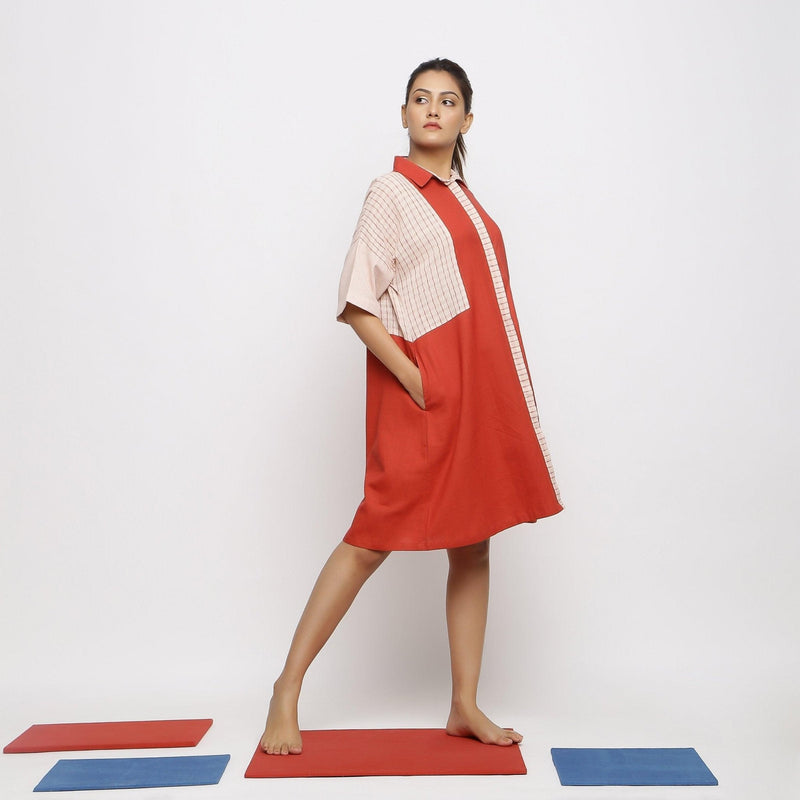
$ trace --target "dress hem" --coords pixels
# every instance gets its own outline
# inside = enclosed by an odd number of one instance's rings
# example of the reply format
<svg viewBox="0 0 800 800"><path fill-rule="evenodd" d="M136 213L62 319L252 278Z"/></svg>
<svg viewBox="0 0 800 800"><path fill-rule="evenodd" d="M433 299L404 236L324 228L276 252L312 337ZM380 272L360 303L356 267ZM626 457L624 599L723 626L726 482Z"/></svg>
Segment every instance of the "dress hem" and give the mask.
<svg viewBox="0 0 800 800"><path fill-rule="evenodd" d="M448 544L424 546L399 546L387 548L378 546L374 544L362 543L364 538L355 536L350 538L350 531L344 536L342 541L353 546L384 552L407 552L441 550L466 546L490 539L497 534L516 526L527 523L533 524L539 520L553 516L563 511L563 507L559 504L558 508L550 513L546 513L534 518L524 517L504 523L490 533L474 537L470 537Z"/></svg>

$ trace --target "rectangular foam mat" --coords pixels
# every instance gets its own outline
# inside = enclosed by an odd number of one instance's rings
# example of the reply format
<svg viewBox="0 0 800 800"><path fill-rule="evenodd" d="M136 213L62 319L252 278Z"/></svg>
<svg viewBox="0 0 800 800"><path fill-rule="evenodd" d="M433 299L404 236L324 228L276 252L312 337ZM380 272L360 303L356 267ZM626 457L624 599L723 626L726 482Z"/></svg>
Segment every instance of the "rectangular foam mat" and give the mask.
<svg viewBox="0 0 800 800"><path fill-rule="evenodd" d="M268 755L257 749L245 773L246 778L365 776L513 774L527 774L519 746L500 746L483 744L474 739L450 736L442 729L352 729L348 730L319 730L303 731L303 754L282 756Z"/></svg>
<svg viewBox="0 0 800 800"><path fill-rule="evenodd" d="M562 785L567 786L665 786L718 785L718 781L700 757L694 748L552 748L551 755Z"/></svg>
<svg viewBox="0 0 800 800"><path fill-rule="evenodd" d="M218 784L231 756L227 755L158 757L146 758L67 759L59 760L34 789L34 792L148 788Z"/></svg>
<svg viewBox="0 0 800 800"><path fill-rule="evenodd" d="M135 749L181 747L192 747L198 744L213 723L212 719L185 719L181 720L167 720L85 723L41 724L33 725L3 749L3 753L21 753L92 750Z"/></svg>

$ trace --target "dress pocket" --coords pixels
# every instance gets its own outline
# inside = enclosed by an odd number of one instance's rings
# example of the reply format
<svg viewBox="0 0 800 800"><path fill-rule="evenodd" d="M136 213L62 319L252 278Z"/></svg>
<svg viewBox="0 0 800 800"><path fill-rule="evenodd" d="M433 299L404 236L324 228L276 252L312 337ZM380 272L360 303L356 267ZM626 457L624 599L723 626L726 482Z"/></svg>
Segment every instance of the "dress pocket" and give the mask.
<svg viewBox="0 0 800 800"><path fill-rule="evenodd" d="M422 411L427 411L430 409L431 397L430 392L429 377L425 365L421 360L417 359L417 366L420 371L420 375L422 384L423 400L425 407Z"/></svg>

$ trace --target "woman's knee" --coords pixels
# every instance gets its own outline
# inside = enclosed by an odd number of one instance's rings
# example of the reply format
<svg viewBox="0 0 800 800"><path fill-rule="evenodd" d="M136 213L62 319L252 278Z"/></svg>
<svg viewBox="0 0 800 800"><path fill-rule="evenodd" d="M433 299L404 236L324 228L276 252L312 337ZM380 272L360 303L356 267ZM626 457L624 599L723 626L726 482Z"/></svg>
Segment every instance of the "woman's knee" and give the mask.
<svg viewBox="0 0 800 800"><path fill-rule="evenodd" d="M391 551L376 550L354 546L342 541L340 546L343 547L351 559L355 562L359 569L373 571L378 568L389 555Z"/></svg>
<svg viewBox="0 0 800 800"><path fill-rule="evenodd" d="M489 539L461 547L448 549L448 556L451 566L464 564L471 565L476 565L488 562L489 558Z"/></svg>

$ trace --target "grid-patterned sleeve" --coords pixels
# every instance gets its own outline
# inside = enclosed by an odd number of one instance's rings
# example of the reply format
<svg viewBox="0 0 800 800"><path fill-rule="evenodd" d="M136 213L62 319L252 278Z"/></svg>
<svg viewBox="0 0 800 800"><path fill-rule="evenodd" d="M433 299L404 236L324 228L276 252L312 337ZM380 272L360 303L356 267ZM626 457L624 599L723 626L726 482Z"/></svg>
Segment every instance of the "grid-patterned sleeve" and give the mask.
<svg viewBox="0 0 800 800"><path fill-rule="evenodd" d="M391 186L377 178L369 187L350 247L345 260L340 280L337 313L337 319L345 323L342 314L348 302L380 318L380 298L388 288L394 276L394 265L398 236L398 220L395 204L391 195Z"/></svg>

